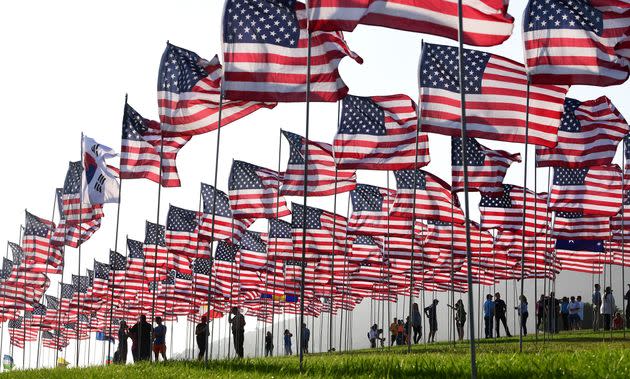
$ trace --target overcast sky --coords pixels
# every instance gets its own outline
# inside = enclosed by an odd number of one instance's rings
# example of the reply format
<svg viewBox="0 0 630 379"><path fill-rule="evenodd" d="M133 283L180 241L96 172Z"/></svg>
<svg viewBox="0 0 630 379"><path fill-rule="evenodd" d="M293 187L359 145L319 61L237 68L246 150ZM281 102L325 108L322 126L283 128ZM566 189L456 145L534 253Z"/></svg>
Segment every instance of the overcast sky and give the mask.
<svg viewBox="0 0 630 379"><path fill-rule="evenodd" d="M157 119L156 84L159 61L167 39L208 59L221 52L220 31L223 0L150 0L94 2L64 0L48 1L21 0L0 2L0 39L4 52L0 61L0 102L3 111L1 149L4 160L4 184L0 201L0 241L17 241L25 209L45 218L51 217L55 188L62 185L69 161L80 159L80 136L82 132L103 144L120 150L121 123L125 92L129 94L129 103L147 118ZM347 58L341 64L340 71L352 94L365 96L403 93L417 99L417 70L421 41L454 45L455 42L432 36L374 27L359 26L355 32L345 34L349 47L365 59L362 66ZM262 110L223 129L219 170L219 188L227 191L227 179L233 158L276 169L277 165L279 130L283 129L304 135L304 104L280 104L273 110ZM213 183L216 132L194 137L179 154L178 165L183 187L162 190L162 214L160 222L164 224L169 203L189 209L197 209L200 182ZM124 237L143 240L145 220L156 221L157 184L146 180L128 180L123 183L119 249L124 249ZM102 228L82 249L82 274L96 259L107 262L108 250L114 247L116 205L106 205ZM311 105L311 139L331 143L336 130L336 103ZM627 93L628 84L614 87L573 87L568 95L582 101L606 94L626 116L630 111ZM514 34L502 46L482 49L522 62L521 17L526 1L513 0L509 11L516 19ZM447 137L430 134L431 163L426 169L450 181L450 142ZM591 275L561 274L557 283L559 293L590 293ZM358 182L386 186L386 172L358 171ZM507 174L506 183L523 185L523 164L514 164ZM77 250L67 248L65 274L77 273ZM524 145L482 140L489 147L524 153ZM367 319L355 317L356 342L366 343ZM309 205L332 210L332 197L309 199ZM471 217L478 221L478 195L471 194ZM538 191L547 187L547 169L538 171ZM49 293L57 295L59 276L53 276ZM264 231L267 223L258 220L252 229ZM355 313L360 316L370 311L365 302ZM617 293L622 289L618 271L614 271ZM533 188L533 166L530 162L529 188ZM340 194L338 204L346 204L348 194ZM528 297L533 300L533 287L528 286ZM446 328L440 329L440 337L446 338ZM621 163L620 149L614 162ZM183 349L183 342L175 346L175 351ZM5 336L4 349L9 345ZM283 151L289 151L284 141Z"/></svg>

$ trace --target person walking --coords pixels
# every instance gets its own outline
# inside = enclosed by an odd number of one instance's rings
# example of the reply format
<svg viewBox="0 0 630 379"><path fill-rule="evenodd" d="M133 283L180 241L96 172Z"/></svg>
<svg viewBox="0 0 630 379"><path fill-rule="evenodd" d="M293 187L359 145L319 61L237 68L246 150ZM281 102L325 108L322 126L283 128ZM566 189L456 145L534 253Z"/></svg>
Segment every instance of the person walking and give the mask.
<svg viewBox="0 0 630 379"><path fill-rule="evenodd" d="M162 323L162 317L156 317L156 322L157 326L153 330L152 336L153 340L153 348L154 358L157 363L159 360L159 355L161 355L164 361L167 361L166 354L166 343L165 343L167 327Z"/></svg>
<svg viewBox="0 0 630 379"><path fill-rule="evenodd" d="M596 332L599 330L600 325L602 298L600 290L600 284L594 284L594 291L592 295L593 320L593 331Z"/></svg>
<svg viewBox="0 0 630 379"><path fill-rule="evenodd" d="M603 318L604 326L604 330L609 331L611 327L612 316L616 308L615 304L615 300L612 291L611 287L607 286L605 290L602 302L601 309L601 313Z"/></svg>
<svg viewBox="0 0 630 379"><path fill-rule="evenodd" d="M561 316L562 320L563 328L564 331L568 331L570 329L569 320L569 300L566 296L562 298L561 307Z"/></svg>
<svg viewBox="0 0 630 379"><path fill-rule="evenodd" d="M195 329L196 341L199 351L197 358L198 360L202 360L205 356L207 348L208 324L206 316L202 316L200 321L201 322L197 324Z"/></svg>
<svg viewBox="0 0 630 379"><path fill-rule="evenodd" d="M460 298L454 306L447 305L454 310L454 317L458 335L458 341L462 341L464 337L464 327L466 320L467 313L465 311L463 302Z"/></svg>
<svg viewBox="0 0 630 379"><path fill-rule="evenodd" d="M291 339L293 336L288 329L285 329L284 334L284 341L285 355L289 356L293 354L292 349L292 341Z"/></svg>
<svg viewBox="0 0 630 379"><path fill-rule="evenodd" d="M484 324L485 338L493 338L493 322L495 311L495 304L492 299L492 294L486 294L486 300L483 305L484 319Z"/></svg>
<svg viewBox="0 0 630 379"><path fill-rule="evenodd" d="M390 334L390 346L393 346L396 341L398 324L397 322L397 318L393 318L393 321L389 328Z"/></svg>
<svg viewBox="0 0 630 379"><path fill-rule="evenodd" d="M273 354L273 347L274 349L273 340L273 336L271 332L272 331L267 331L265 338L265 357L274 355Z"/></svg>
<svg viewBox="0 0 630 379"><path fill-rule="evenodd" d="M437 318L437 306L439 302L437 298L432 301L432 304L424 308L424 312L426 316L429 320L429 328L428 343L435 342L435 335L438 329Z"/></svg>
<svg viewBox="0 0 630 379"><path fill-rule="evenodd" d="M127 340L129 336L129 330L127 325L124 320L120 322L118 333L118 351L117 349L118 356L114 363L125 364L127 362L128 348L128 342Z"/></svg>
<svg viewBox="0 0 630 379"><path fill-rule="evenodd" d="M233 307L230 313L229 322L231 326L235 350L238 358L243 358L244 354L244 330L246 323L245 319L243 314L241 314L238 307Z"/></svg>
<svg viewBox="0 0 630 379"><path fill-rule="evenodd" d="M502 323L507 337L511 337L511 335L507 323L506 314L507 310L507 306L505 302L501 299L499 291L495 295L494 306L495 304L495 317L496 321L495 330L497 338L501 337L500 336L500 323Z"/></svg>
<svg viewBox="0 0 630 379"><path fill-rule="evenodd" d="M131 347L134 362L150 360L151 354L151 337L152 327L146 320L146 315L140 315L139 320L129 331L129 335L132 340L132 349Z"/></svg>
<svg viewBox="0 0 630 379"><path fill-rule="evenodd" d="M520 295L519 298L520 302L518 307L515 307L520 318L520 325L523 335L523 336L527 336L527 320L529 315L528 312L528 304L527 299L524 295Z"/></svg>
<svg viewBox="0 0 630 379"><path fill-rule="evenodd" d="M419 309L418 303L414 303L412 309L412 322L413 336L413 340L414 344L418 344L422 336L422 322L421 315Z"/></svg>
<svg viewBox="0 0 630 379"><path fill-rule="evenodd" d="M308 347L310 339L310 330L305 323L302 324L301 335L301 347L304 354L308 354L309 352Z"/></svg>

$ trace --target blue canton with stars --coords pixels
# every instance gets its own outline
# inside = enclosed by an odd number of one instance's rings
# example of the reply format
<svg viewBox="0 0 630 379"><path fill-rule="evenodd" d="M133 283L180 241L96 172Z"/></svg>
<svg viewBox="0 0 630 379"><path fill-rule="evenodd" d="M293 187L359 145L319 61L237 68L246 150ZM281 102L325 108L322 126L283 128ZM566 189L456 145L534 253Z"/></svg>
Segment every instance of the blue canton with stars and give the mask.
<svg viewBox="0 0 630 379"><path fill-rule="evenodd" d="M229 190L250 189L263 189L263 184L261 178L258 176L257 171L258 167L248 163L240 161L234 161L232 167L230 174L228 186Z"/></svg>
<svg viewBox="0 0 630 379"><path fill-rule="evenodd" d="M555 167L554 172L553 184L562 186L567 185L567 186L574 185L585 185L585 178L588 173L589 168L579 168L573 169L569 168Z"/></svg>
<svg viewBox="0 0 630 379"><path fill-rule="evenodd" d="M171 205L167 217L167 224L166 226L167 230L184 232L193 233L196 229L198 225L198 221L197 212L176 207Z"/></svg>
<svg viewBox="0 0 630 379"><path fill-rule="evenodd" d="M321 218L323 210L307 206L306 217L306 229L322 229ZM293 229L302 229L304 225L304 207L301 205L292 202L292 222L291 224Z"/></svg>
<svg viewBox="0 0 630 379"><path fill-rule="evenodd" d="M358 245L369 245L371 246L376 245L376 244L374 240L371 236L363 235L358 235L354 241L353 244Z"/></svg>
<svg viewBox="0 0 630 379"><path fill-rule="evenodd" d="M90 280L88 276L81 276L75 275L73 274L71 280L72 278L72 283L77 292L82 293L86 293L88 289Z"/></svg>
<svg viewBox="0 0 630 379"><path fill-rule="evenodd" d="M45 295L47 309L56 310L59 308L59 302L57 298L57 297L50 295Z"/></svg>
<svg viewBox="0 0 630 379"><path fill-rule="evenodd" d="M110 250L109 260L111 269L117 271L121 271L126 269L126 257L121 254L117 252L113 251Z"/></svg>
<svg viewBox="0 0 630 379"><path fill-rule="evenodd" d="M371 211L378 212L382 211L383 201L383 196L380 192L378 187L370 185L357 184L355 189L350 192L352 203L353 211L357 212L364 211Z"/></svg>
<svg viewBox="0 0 630 379"><path fill-rule="evenodd" d="M65 283L61 283L61 297L64 299L71 299L73 296L75 292L75 287L73 284Z"/></svg>
<svg viewBox="0 0 630 379"><path fill-rule="evenodd" d="M302 154L303 146L303 138L296 134L286 131L282 131L283 134L288 141L290 145L290 155L288 163L291 164L304 164L304 158Z"/></svg>
<svg viewBox="0 0 630 379"><path fill-rule="evenodd" d="M142 137L149 129L147 122L137 111L128 104L126 104L124 114L123 120L122 139L137 141L145 141Z"/></svg>
<svg viewBox="0 0 630 379"><path fill-rule="evenodd" d="M341 119L339 127L339 133L347 134L387 135L385 124L385 115L384 110L375 103L371 98L348 95L342 101L343 105Z"/></svg>
<svg viewBox="0 0 630 379"><path fill-rule="evenodd" d="M209 75L205 68L207 62L201 58L195 53L185 49L176 46L169 43L163 54L160 69L158 76L158 91L166 91L175 93L190 92L200 80Z"/></svg>
<svg viewBox="0 0 630 379"><path fill-rule="evenodd" d="M235 262L237 254L240 248L236 245L225 241L219 241L215 254L215 259L221 261L231 262Z"/></svg>
<svg viewBox="0 0 630 379"><path fill-rule="evenodd" d="M109 270L110 266L107 264L96 261L94 263L94 277L98 279L108 280L109 278Z"/></svg>
<svg viewBox="0 0 630 379"><path fill-rule="evenodd" d="M266 245L262 238L261 233L249 231L245 231L243 235L240 243L240 247L246 250L263 253L266 252Z"/></svg>
<svg viewBox="0 0 630 379"><path fill-rule="evenodd" d="M17 266L21 265L22 262L24 258L24 253L22 248L17 244L12 242L8 242L8 244L12 252L12 256L13 260L16 265Z"/></svg>
<svg viewBox="0 0 630 379"><path fill-rule="evenodd" d="M415 170L415 176L414 174L414 170L399 170L394 172L398 189L413 189L415 184L417 189L426 190L426 173L420 170Z"/></svg>
<svg viewBox="0 0 630 379"><path fill-rule="evenodd" d="M129 259L144 259L143 245L142 242L136 240L128 239L127 240L127 245L129 253L128 255Z"/></svg>
<svg viewBox="0 0 630 379"><path fill-rule="evenodd" d="M441 89L459 93L459 55L458 48L449 46L431 44L425 43L423 47L420 71L420 83L421 87ZM466 94L480 94L482 90L482 81L484 72L487 64L490 58L490 54L475 50L464 49L464 89Z"/></svg>
<svg viewBox="0 0 630 379"><path fill-rule="evenodd" d="M223 24L223 37L225 43L266 43L290 48L298 46L300 35L299 21L294 10L296 0L228 0L225 9Z"/></svg>
<svg viewBox="0 0 630 379"><path fill-rule="evenodd" d="M438 226L451 226L452 224L448 222L437 220L427 220L427 224L429 225Z"/></svg>
<svg viewBox="0 0 630 379"><path fill-rule="evenodd" d="M513 186L508 184L503 184L503 192L501 196L492 196L488 194L481 192L481 199L479 205L481 207L506 208L513 208L512 201L510 194Z"/></svg>
<svg viewBox="0 0 630 379"><path fill-rule="evenodd" d="M219 190L215 190L213 186L207 184L201 183L201 193L203 205L203 213L208 214L213 214L213 201L215 206L214 207L216 210L216 215L224 217L232 217L232 212L231 210L228 196L223 192Z"/></svg>
<svg viewBox="0 0 630 379"><path fill-rule="evenodd" d="M558 239L554 248L564 250L577 251L604 252L604 247L603 240L574 240Z"/></svg>
<svg viewBox="0 0 630 379"><path fill-rule="evenodd" d="M482 147L476 139L468 137L466 145L466 157L467 165L472 166L483 166L485 161L485 154ZM462 147L462 139L459 137L452 137L451 142L451 160L452 166L463 166Z"/></svg>
<svg viewBox="0 0 630 379"><path fill-rule="evenodd" d="M26 211L26 219L24 233L25 236L30 235L41 237L47 237L50 230L49 226L42 222L40 218Z"/></svg>
<svg viewBox="0 0 630 379"><path fill-rule="evenodd" d="M2 279L6 279L10 276L13 266L13 261L9 260L8 258L4 257L3 260L2 269L0 272L0 278Z"/></svg>
<svg viewBox="0 0 630 379"><path fill-rule="evenodd" d="M560 212L555 212L556 216L562 218L572 219L576 219L584 217L584 216L583 212L568 212L558 211Z"/></svg>
<svg viewBox="0 0 630 379"><path fill-rule="evenodd" d="M75 162L70 162L66 177L64 183L63 194L79 194L81 189L82 177L83 169L81 161Z"/></svg>
<svg viewBox="0 0 630 379"><path fill-rule="evenodd" d="M292 238L291 224L283 220L269 219L269 239L276 238Z"/></svg>
<svg viewBox="0 0 630 379"><path fill-rule="evenodd" d="M204 258L198 258L193 261L193 266L192 266L194 275L195 274L199 274L208 276L211 274L212 262L210 259Z"/></svg>
<svg viewBox="0 0 630 379"><path fill-rule="evenodd" d="M601 36L603 31L603 16L602 12L592 6L590 0L531 0L525 12L524 28L526 32L528 31L552 29L579 29L589 31Z"/></svg>
<svg viewBox="0 0 630 379"><path fill-rule="evenodd" d="M165 237L165 226L146 221L145 234L145 239L144 243L147 244L153 245L166 246Z"/></svg>
<svg viewBox="0 0 630 379"><path fill-rule="evenodd" d="M575 111L581 104L581 102L577 100L569 98L566 98L564 104L564 109L560 124L559 130L566 132L577 133L581 132L581 126L580 122L576 119Z"/></svg>

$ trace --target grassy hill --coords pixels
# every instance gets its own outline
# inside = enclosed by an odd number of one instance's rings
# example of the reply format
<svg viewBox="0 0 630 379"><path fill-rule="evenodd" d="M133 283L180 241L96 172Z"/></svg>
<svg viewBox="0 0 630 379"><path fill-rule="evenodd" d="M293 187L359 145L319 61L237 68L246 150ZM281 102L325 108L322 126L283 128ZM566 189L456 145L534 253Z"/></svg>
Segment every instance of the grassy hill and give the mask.
<svg viewBox="0 0 630 379"><path fill-rule="evenodd" d="M478 371L481 378L579 377L598 378L630 378L630 331L624 341L620 332L615 332L611 340L609 333L603 343L601 334L584 332L557 335L543 343L541 334L536 344L533 336L526 337L523 354L518 354L518 338L504 338L496 340L481 340L478 346ZM470 376L468 344L464 342L456 345L445 343L414 346L410 355L403 347L312 355L306 356L304 376L311 378L334 378L357 377L386 378L417 377L446 378ZM174 361L166 363L84 368L80 369L50 369L19 371L2 374L3 378L140 378L149 379L178 378L294 378L300 375L297 357L275 357L238 360L211 361L206 368L203 362Z"/></svg>

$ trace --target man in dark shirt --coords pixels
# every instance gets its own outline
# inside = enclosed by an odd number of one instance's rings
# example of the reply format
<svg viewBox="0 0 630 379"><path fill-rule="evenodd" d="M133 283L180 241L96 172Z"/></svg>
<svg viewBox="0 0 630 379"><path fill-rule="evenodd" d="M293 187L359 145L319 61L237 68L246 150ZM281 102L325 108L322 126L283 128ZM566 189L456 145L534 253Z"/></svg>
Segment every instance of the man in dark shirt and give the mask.
<svg viewBox="0 0 630 379"><path fill-rule="evenodd" d="M229 322L231 325L235 348L236 353L239 358L243 358L244 354L244 348L243 350L244 340L244 328L246 323L243 315L239 311L238 307L233 307L230 313L231 313L229 320Z"/></svg>
<svg viewBox="0 0 630 379"><path fill-rule="evenodd" d="M208 328L207 317L202 315L199 325L198 323L195 330L196 337L196 341L199 349L198 360L200 360L204 358L207 347L207 342Z"/></svg>
<svg viewBox="0 0 630 379"><path fill-rule="evenodd" d="M434 299L431 305L424 308L424 312L426 316L429 320L429 329L428 342L435 342L435 335L438 329L437 320L437 311L436 307L437 307L439 301L436 299Z"/></svg>
<svg viewBox="0 0 630 379"><path fill-rule="evenodd" d="M507 325L506 315L507 307L506 303L500 298L500 293L496 292L495 295L495 302L494 300L495 308L495 315L496 323L495 330L497 339L500 335L500 323L502 323L504 327L507 337L511 337L509 329Z"/></svg>
<svg viewBox="0 0 630 379"><path fill-rule="evenodd" d="M134 360L134 362L146 360L150 360L151 344L151 333L152 329L151 325L147 323L145 314L139 317L139 322L134 325L129 331L129 335L132 339L132 353Z"/></svg>

